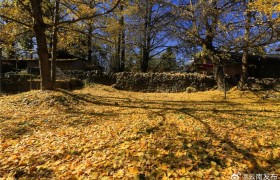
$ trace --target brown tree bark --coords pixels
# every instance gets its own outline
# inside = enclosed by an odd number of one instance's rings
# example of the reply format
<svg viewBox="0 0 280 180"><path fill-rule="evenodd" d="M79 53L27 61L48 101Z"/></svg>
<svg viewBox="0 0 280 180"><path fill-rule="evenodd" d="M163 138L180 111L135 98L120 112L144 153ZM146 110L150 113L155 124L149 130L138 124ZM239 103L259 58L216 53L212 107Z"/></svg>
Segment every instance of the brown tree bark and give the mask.
<svg viewBox="0 0 280 180"><path fill-rule="evenodd" d="M121 49L120 56L120 63L119 72L123 72L125 69L125 35L124 20L124 16L122 15L120 20L120 24L122 28L120 34L120 51ZM123 4L120 4L120 10L122 13L123 9Z"/></svg>
<svg viewBox="0 0 280 180"><path fill-rule="evenodd" d="M225 90L225 81L224 83L225 78L224 67L224 63L219 56L219 52L216 51L213 45L214 38L216 34L217 23L218 21L218 16L215 14L213 14L208 18L212 20L212 22L210 25L207 19L206 24L206 39L205 37L203 48L206 49L206 52L209 52L210 57L207 57L212 60L213 66L213 71L214 77L217 83L217 86L218 90ZM217 10L217 1L213 1L211 5L213 8L213 9Z"/></svg>
<svg viewBox="0 0 280 180"><path fill-rule="evenodd" d="M93 28L91 22L92 21L89 21L89 25L87 39L87 61L90 63L92 60L92 36Z"/></svg>
<svg viewBox="0 0 280 180"><path fill-rule="evenodd" d="M47 27L43 20L41 3L42 5L42 0L30 0L33 17L34 19L33 28L37 42L38 50L39 61L41 76L41 89L44 90L48 90L52 89L51 76L50 69L50 65L49 61L47 44L45 31Z"/></svg>
<svg viewBox="0 0 280 180"><path fill-rule="evenodd" d="M120 71L121 56L121 32L118 32L117 42L116 51L116 68L119 73Z"/></svg>
<svg viewBox="0 0 280 180"><path fill-rule="evenodd" d="M144 31L144 37L143 41L144 44L142 48L142 55L141 68L141 72L147 72L148 70L150 58L151 40L151 32L150 27L151 29L152 10L152 6L148 1L145 14Z"/></svg>
<svg viewBox="0 0 280 180"><path fill-rule="evenodd" d="M220 90L225 90L226 86L225 88L225 81L224 83L225 79L224 66L220 63L216 63L213 68L214 70L214 76L216 80L217 84L217 89Z"/></svg>
<svg viewBox="0 0 280 180"><path fill-rule="evenodd" d="M116 65L116 70L119 72L123 72L125 69L125 36L124 21L124 17L122 14L121 17L119 20L119 24L121 28L118 33L117 40L116 51L115 55ZM119 8L120 12L123 12L123 4L121 3Z"/></svg>
<svg viewBox="0 0 280 180"><path fill-rule="evenodd" d="M242 62L242 74L240 80L238 84L238 88L243 91L247 82L248 76L248 62L249 46L250 30L250 26L251 22L252 14L248 8L248 5L246 0L244 0L244 3L247 9L246 8L246 13L245 18L246 18L245 22L244 35L244 39L245 45L243 49Z"/></svg>
<svg viewBox="0 0 280 180"><path fill-rule="evenodd" d="M58 36L57 38L58 30L59 14L59 7L60 1L58 0L56 0L55 5L54 23L53 37L52 54L51 73L51 77L52 85L54 88L56 81L56 66L57 54L57 50Z"/></svg>
<svg viewBox="0 0 280 180"><path fill-rule="evenodd" d="M88 20L87 23L88 27L87 42L87 59L88 63L92 62L92 40L93 26L93 22L92 20ZM89 6L90 8L94 8L95 4L95 1L91 1L93 0L89 1Z"/></svg>

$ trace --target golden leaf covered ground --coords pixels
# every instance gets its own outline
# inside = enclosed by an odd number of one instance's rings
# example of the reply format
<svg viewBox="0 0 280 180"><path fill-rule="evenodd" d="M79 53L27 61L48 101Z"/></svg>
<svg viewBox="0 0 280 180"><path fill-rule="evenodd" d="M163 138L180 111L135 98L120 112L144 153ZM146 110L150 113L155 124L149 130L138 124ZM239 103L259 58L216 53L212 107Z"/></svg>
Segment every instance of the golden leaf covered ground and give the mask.
<svg viewBox="0 0 280 180"><path fill-rule="evenodd" d="M5 178L12 177L30 179L71 179L187 179L229 179L233 173L261 173L280 174L280 99L269 99L263 100L249 92L240 92L236 90L231 90L228 95L228 99L224 100L221 92L215 91L192 93L140 93L121 91L105 86L95 85L71 92L62 90L57 92L45 91L33 91L19 94L0 97L0 176Z"/></svg>

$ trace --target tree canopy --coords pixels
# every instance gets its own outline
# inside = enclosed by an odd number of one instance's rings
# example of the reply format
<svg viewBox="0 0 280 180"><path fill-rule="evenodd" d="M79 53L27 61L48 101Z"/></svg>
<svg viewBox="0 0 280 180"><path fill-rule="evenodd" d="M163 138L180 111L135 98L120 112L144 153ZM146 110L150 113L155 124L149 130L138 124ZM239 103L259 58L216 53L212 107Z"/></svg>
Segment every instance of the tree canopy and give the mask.
<svg viewBox="0 0 280 180"><path fill-rule="evenodd" d="M216 68L216 77L222 77L222 71L219 69L228 53L235 52L244 54L244 63L246 54L266 54L266 47L279 41L279 16L280 6L278 0L258 0L254 1L236 0L181 0L177 1L159 0L136 0L132 1L116 0L104 1L100 0L43 0L37 1L27 0L23 1L15 0L2 0L0 7L0 19L1 41L5 55L11 58L15 56L38 57L40 60L43 89L50 89L55 78L51 80L51 74L55 69L51 67L48 54L53 54L51 59L55 59L55 52L61 50L92 63L102 66L109 71L140 71L144 72L153 71L153 67L170 47L174 54L175 62L182 58L186 62L193 57L199 57L214 63ZM244 75L247 70L244 66Z"/></svg>

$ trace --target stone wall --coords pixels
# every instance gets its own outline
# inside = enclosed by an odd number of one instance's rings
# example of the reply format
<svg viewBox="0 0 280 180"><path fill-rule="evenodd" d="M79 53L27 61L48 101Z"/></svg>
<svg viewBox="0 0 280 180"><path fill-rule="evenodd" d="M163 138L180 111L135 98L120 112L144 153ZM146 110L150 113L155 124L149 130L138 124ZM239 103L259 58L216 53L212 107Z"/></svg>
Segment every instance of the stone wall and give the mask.
<svg viewBox="0 0 280 180"><path fill-rule="evenodd" d="M85 80L89 83L95 83L107 85L112 85L116 83L116 74L110 73L106 73L96 70L92 71L63 71L64 74L69 77L73 78L82 79L80 80Z"/></svg>
<svg viewBox="0 0 280 180"><path fill-rule="evenodd" d="M5 77L1 79L2 87L2 91L6 93L14 93L28 91L31 89L39 89L39 87L37 88L35 84L36 83L30 83L30 80L35 77L33 76L24 75L8 74L10 75L5 75Z"/></svg>
<svg viewBox="0 0 280 180"><path fill-rule="evenodd" d="M40 79L37 78L39 77L32 75L27 75L9 74L11 75L7 75L3 78L2 79L2 92L7 93L14 93L23 92L31 90L36 90L40 89ZM85 85L84 84L81 80L71 78L73 79L63 80L58 80L56 83L55 88L67 89L71 90L83 87Z"/></svg>
<svg viewBox="0 0 280 180"><path fill-rule="evenodd" d="M147 92L182 92L186 91L190 87L198 91L203 91L211 89L216 85L215 81L213 77L195 73L173 73L175 74L169 73L132 73L125 72L121 73L116 73L116 83L113 87L120 90L136 91Z"/></svg>
<svg viewBox="0 0 280 180"><path fill-rule="evenodd" d="M257 78L249 77L248 80L247 87L244 88L247 88L249 90L261 91L270 90L274 90L279 92L280 90L280 78Z"/></svg>

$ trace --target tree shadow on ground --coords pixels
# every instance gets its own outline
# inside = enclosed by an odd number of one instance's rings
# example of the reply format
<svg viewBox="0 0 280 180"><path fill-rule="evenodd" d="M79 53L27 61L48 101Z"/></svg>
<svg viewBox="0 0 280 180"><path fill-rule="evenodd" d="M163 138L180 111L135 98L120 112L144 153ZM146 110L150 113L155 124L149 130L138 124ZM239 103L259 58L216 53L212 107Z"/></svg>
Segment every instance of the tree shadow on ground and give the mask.
<svg viewBox="0 0 280 180"><path fill-rule="evenodd" d="M200 118L195 115L195 113L186 112L185 110L181 110L181 112L189 116L195 120L203 124L207 132L207 134L211 135L213 138L227 144L228 145L235 151L240 154L242 154L244 158L250 161L253 165L254 166L250 169L251 173L266 173L268 172L270 167L266 167L266 168L261 167L259 163L258 162L258 157L257 157L248 150L242 148L237 145L226 136L227 137L222 138L217 135L208 123L204 121Z"/></svg>
<svg viewBox="0 0 280 180"><path fill-rule="evenodd" d="M30 170L29 168L29 171L21 169L20 168L16 169L9 173L15 178L13 179L21 179L23 177L29 179L39 179L43 178L44 179L50 179L54 177L54 171L50 169L46 168L37 169L33 167L32 169L32 166Z"/></svg>
<svg viewBox="0 0 280 180"><path fill-rule="evenodd" d="M188 101L176 101L154 100L149 100L145 101L137 99L121 98L117 97L99 96L95 96L88 94L77 94L69 92L70 91L61 90L59 91L71 97L74 99L92 104L108 106L126 108L141 108L153 110L162 110L169 111L167 110L175 111L185 106L187 110L194 111L202 111L209 112L209 110L213 110L213 113L231 113L242 112L246 113L251 112L259 113L261 111L244 109L242 103L235 103L227 101L192 101L194 100ZM236 107L236 109L231 110L223 109L227 107ZM264 112L269 112L273 113L278 111L266 110L261 110ZM207 106L214 107L219 107L217 108L207 109L206 110ZM198 109L197 106L202 106ZM162 105L164 107L159 107Z"/></svg>
<svg viewBox="0 0 280 180"><path fill-rule="evenodd" d="M4 137L5 138L11 139L15 139L19 138L24 135L31 134L32 134L35 129L36 129L36 125L33 123L28 121L24 121L22 122L12 123L12 125L6 126L4 125L2 126L0 135Z"/></svg>
<svg viewBox="0 0 280 180"><path fill-rule="evenodd" d="M125 115L125 112L122 112L123 109L129 109L136 113L140 113L133 109L143 109L149 111L149 113L164 112L171 111L177 113L185 113L190 115L194 115L196 113L204 113L208 115L222 116L224 114L228 114L232 116L240 116L244 115L253 117L256 116L266 118L271 118L275 119L280 117L279 113L275 110L263 110L266 114L264 115L260 114L260 111L252 109L244 109L244 106L242 104L225 101L176 101L154 100L149 100L145 101L140 99L124 98L105 96L86 94L76 94L72 92L64 90L57 90L68 96L74 99L77 103L82 102L94 105L102 105L108 109L103 112L84 111L73 108L69 108L67 104L65 111L66 113L78 119L73 122L69 122L70 126L82 125L86 126L95 122L94 117L100 117L98 118L109 117L117 117L121 115ZM14 127L6 127L6 137L13 136L13 133L17 137L28 133L32 133L35 127L31 120L30 122L25 122L22 124L15 124ZM93 118L79 121L79 116L86 115ZM109 109L112 107L118 107L120 111L113 111ZM59 124L59 120L56 123L57 127ZM228 109L229 106L233 109ZM231 119L234 121L234 118Z"/></svg>
<svg viewBox="0 0 280 180"><path fill-rule="evenodd" d="M93 116L106 117L116 117L121 115L125 115L125 112L122 112L123 109L129 109L135 113L140 113L132 109L142 109L147 110L150 114L161 112L165 113L169 111L176 113L185 113L195 115L193 114L200 113L205 114L205 116L215 116L214 118L221 123L225 123L219 119L225 119L221 116L226 115L230 115L227 121L231 121L238 124L245 124L240 119L235 117L254 118L255 117L266 119L276 119L280 117L280 113L276 110L268 110L264 109L260 111L259 110L244 108L244 105L240 103L234 103L222 100L223 101L176 101L154 100L150 100L144 101L140 99L120 98L119 97L95 96L88 94L75 94L69 91L61 90L65 94L72 97L78 101L86 102L90 104L97 105L101 105L108 108L106 111L101 113L91 112L78 111L74 109L68 111L69 113L80 114L85 114ZM110 108L113 107L118 107L120 111L111 111ZM268 125L264 125L269 129L273 130L276 128ZM259 127L263 127L263 123L260 123ZM256 128L257 126L253 127Z"/></svg>
<svg viewBox="0 0 280 180"><path fill-rule="evenodd" d="M129 115L129 112L121 112L125 109L129 109L135 113L150 113L156 116L161 116L163 124L166 120L166 113L184 114L202 125L206 131L207 136L228 145L232 151L240 154L254 165L249 171L254 172L261 173L269 171L270 165L266 168L262 168L258 162L258 158L251 152L247 149L242 148L227 137L220 137L211 126L197 114L204 114L205 117L215 114L214 118L217 123L224 124L227 122L218 121L225 114L229 114L236 117L245 114L248 116L253 116L257 115L266 118L277 118L274 113L278 114L279 112L275 110L263 110L267 114L259 115L260 111L252 109L245 109L242 104L225 101L175 101L153 100L143 100L132 98L124 98L105 96L96 96L89 94L77 94L63 90L59 90L64 94L73 98L78 102L89 103L83 105L100 105L104 106L106 110L100 113L91 111L87 112L72 108L66 108L65 112L68 114L75 115L76 119L72 122L68 122L67 126L72 126L76 127L81 126L86 126L97 122L93 117L109 117L107 118L116 117L123 115ZM190 162L184 160L188 159L193 160L196 156L200 157L198 163L191 164L190 171L195 171L202 168L206 169L210 167L210 162L215 161L220 166L224 167L225 162L219 157L210 153L207 149L213 148L206 140L199 140L194 141L182 136L183 147L186 151L193 152L178 158L172 151L176 151L176 147L170 139L165 146L161 147L170 151L171 153L165 156L160 156L158 160L162 163L169 164L170 167L181 166L189 166ZM6 137L16 134L16 139L23 135L34 132L35 128L34 124L19 123L7 131L8 133ZM157 133L164 130L161 129L161 125L160 125L146 129L142 135L156 134ZM109 142L97 149L90 149L94 151L98 150L101 151L109 147ZM121 143L138 139L128 139L112 144L117 147ZM229 153L229 149L223 149L223 153L233 157L233 153ZM146 151L147 154L156 153L155 149L152 148ZM179 129L175 126L170 125L169 127L179 132ZM88 115L90 119L82 119L81 115ZM120 109L112 111L111 107L117 107ZM138 112L137 109L143 109L147 112ZM270 164L276 163L276 159L272 160ZM192 143L191 147L186 146L188 143ZM58 128L60 124L56 122L56 128ZM225 109L230 106L233 109ZM52 128L50 125L46 128ZM236 129L239 126L235 126ZM208 158L204 158L205 155Z"/></svg>

